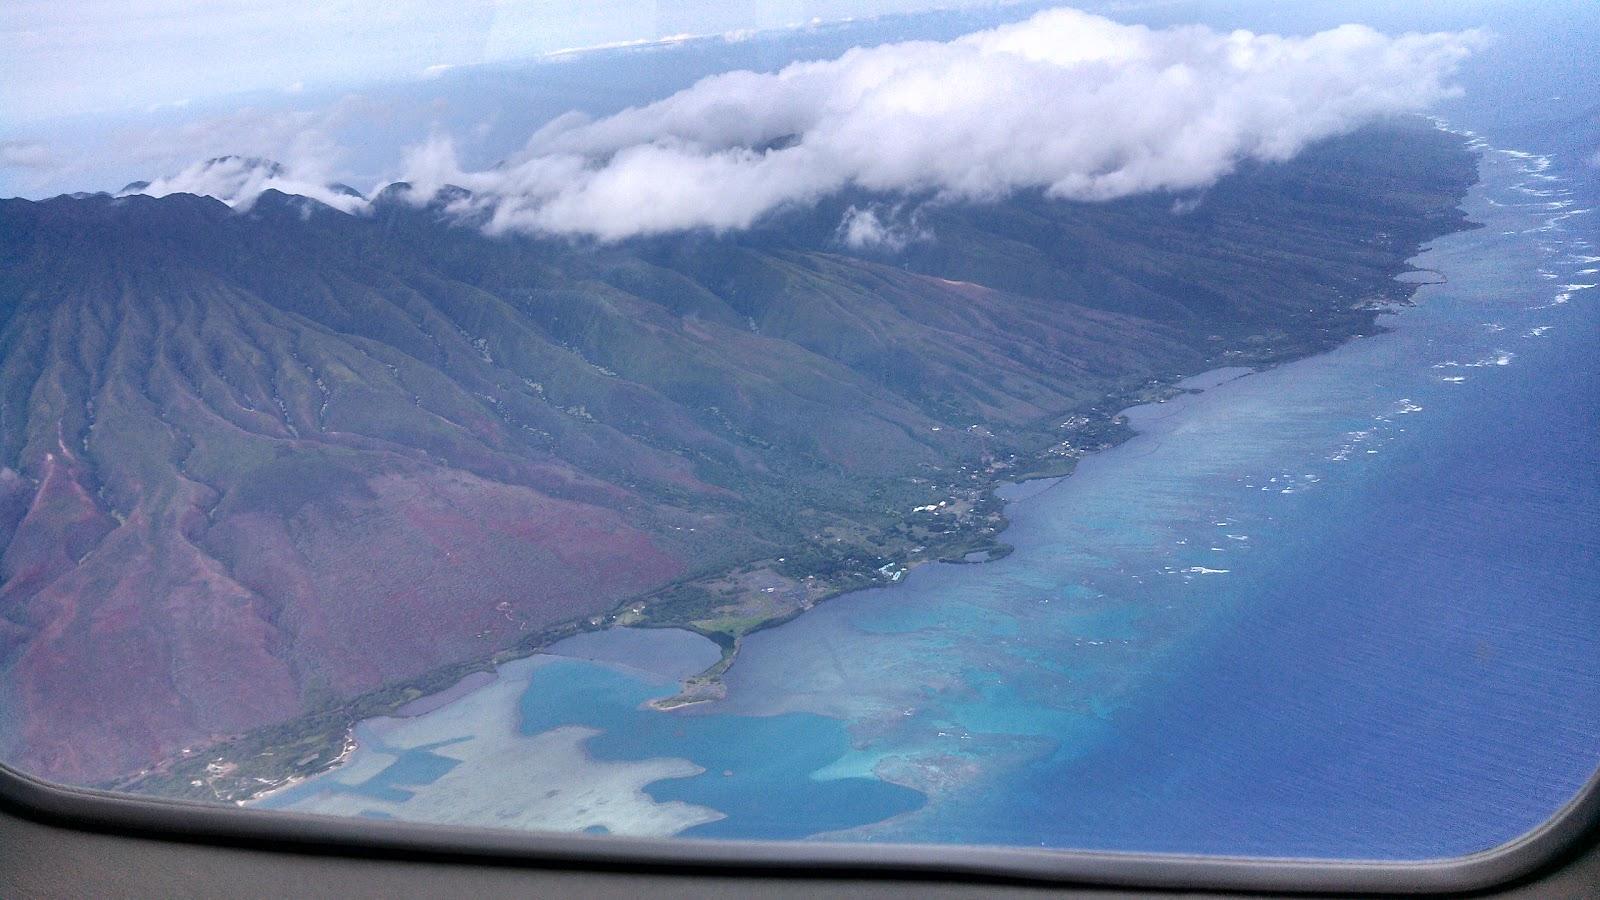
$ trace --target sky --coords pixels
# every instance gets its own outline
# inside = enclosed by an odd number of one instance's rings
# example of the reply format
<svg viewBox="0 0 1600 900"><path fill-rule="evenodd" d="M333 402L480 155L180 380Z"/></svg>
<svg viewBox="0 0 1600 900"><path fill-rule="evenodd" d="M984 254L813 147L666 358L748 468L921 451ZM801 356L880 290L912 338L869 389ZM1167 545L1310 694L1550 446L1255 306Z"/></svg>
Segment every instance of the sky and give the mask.
<svg viewBox="0 0 1600 900"><path fill-rule="evenodd" d="M564 50L690 34L720 34L964 4L962 0L772 0L735 4L720 0L482 0L385 0L381 3L328 0L8 0L0 8L0 109L12 125L86 114L97 115L190 104L213 97L249 91L294 91L416 75L443 67L522 59Z"/></svg>
<svg viewBox="0 0 1600 900"><path fill-rule="evenodd" d="M464 85L459 75L494 66L581 58L582 50L716 35L734 41L753 34L937 9L1009 7L1017 0L769 0L737 4L714 0L501 0L365 0L6 0L0 8L0 158L0 196L40 197L65 191L113 189L129 181L170 172L206 155L249 153L279 156L304 150L303 130L359 132L362 142L346 140L344 167L358 180L374 177L397 153L373 151L421 133L451 115L491 118L494 106L469 95L486 93L484 84ZM529 97L527 84L507 94L507 103L527 102L527 114L505 114L502 128L531 128L524 119L556 115L569 107L544 109L558 98ZM586 99L569 89L562 98L570 107Z"/></svg>
<svg viewBox="0 0 1600 900"><path fill-rule="evenodd" d="M12 0L0 12L0 102L0 194L32 196L150 179L149 193L195 191L246 208L267 187L307 195L356 214L365 202L328 187L335 179L369 192L394 179L412 182L418 203L447 183L472 190L456 211L489 229L609 240L692 229L724 231L747 227L773 211L850 187L879 193L886 203L854 211L840 232L848 242L899 245L915 238L918 203L991 198L1030 188L1079 201L1143 193L1195 194L1245 160L1284 160L1312 141L1388 116L1429 111L1454 94L1457 69L1493 40L1475 29L1399 34L1355 25L1277 34L1164 22L1149 28L1078 11L1021 3L947 33L925 29L922 40L875 39L855 49L816 43L800 63L774 62L739 45L766 31L953 4L919 0L816 0L744 4L607 0L582 5L535 0L465 3L217 2L198 14L171 0L67 4ZM728 58L746 69L669 71L640 56L637 77L606 104L592 68L553 68L579 48L679 39L714 34ZM1113 17L1183 5L1151 1L1099 3ZM282 169L205 159L232 153L271 157ZM503 66L532 59L550 64L532 81Z"/></svg>

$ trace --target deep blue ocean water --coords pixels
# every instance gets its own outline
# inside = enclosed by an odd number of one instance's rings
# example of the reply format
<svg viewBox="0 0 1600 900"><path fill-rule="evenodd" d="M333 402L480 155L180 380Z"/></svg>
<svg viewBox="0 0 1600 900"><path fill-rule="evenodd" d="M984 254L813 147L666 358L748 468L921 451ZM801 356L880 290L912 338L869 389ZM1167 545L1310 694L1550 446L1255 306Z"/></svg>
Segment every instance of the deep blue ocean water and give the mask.
<svg viewBox="0 0 1600 900"><path fill-rule="evenodd" d="M650 637L628 632L621 657L603 646L538 666L519 704L524 734L577 723L601 730L586 746L595 760L688 759L706 771L650 783L648 795L713 808L726 818L688 829L686 836L961 842L1290 856L1433 857L1490 848L1540 823L1571 798L1600 762L1600 352L1600 261L1596 174L1582 159L1600 147L1595 64L1579 58L1594 32L1532 23L1503 37L1444 117L1482 152L1482 182L1466 206L1483 228L1439 239L1415 263L1445 273L1449 282L1420 288L1415 306L1385 317L1389 332L1262 373L1224 372L1196 382L1205 391L1130 411L1139 437L1085 461L1072 478L1009 488L1012 555L993 564L921 567L896 586L845 596L746 641L724 701L661 714L641 704L674 691L671 660L708 652L676 642L648 667L617 666ZM427 785L449 749L417 748L357 790ZM1210 5L1192 5L1223 25L1236 23Z"/></svg>

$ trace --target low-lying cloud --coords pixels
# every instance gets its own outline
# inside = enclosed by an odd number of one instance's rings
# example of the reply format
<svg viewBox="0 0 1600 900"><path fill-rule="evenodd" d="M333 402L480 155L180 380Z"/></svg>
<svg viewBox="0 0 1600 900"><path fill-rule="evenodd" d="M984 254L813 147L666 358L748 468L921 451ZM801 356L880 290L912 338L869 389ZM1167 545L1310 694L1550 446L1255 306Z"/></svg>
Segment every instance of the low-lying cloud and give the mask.
<svg viewBox="0 0 1600 900"><path fill-rule="evenodd" d="M947 42L912 41L850 51L834 60L795 63L775 73L733 72L710 77L663 100L595 120L572 112L539 129L520 153L488 171L463 170L451 138L442 135L407 151L402 176L420 203L448 184L471 191L450 206L492 232L584 236L606 241L695 229L719 232L747 228L773 211L854 187L893 199L986 200L1033 188L1062 199L1097 201L1150 192L1189 192L1205 188L1246 160L1282 161L1311 143L1384 117L1423 110L1454 92L1450 79L1482 37L1472 32L1388 36L1356 24L1302 37L1220 32L1197 26L1151 30L1063 8ZM841 241L890 247L916 237L868 208L841 225Z"/></svg>
<svg viewBox="0 0 1600 900"><path fill-rule="evenodd" d="M197 119L170 131L153 130L123 135L127 143L157 166L202 152L211 158L185 166L173 174L160 177L131 192L160 196L173 193L190 193L214 197L242 211L250 208L262 192L273 190L310 197L346 212L356 212L366 201L333 186L335 168L344 153L332 134L358 111L359 101L347 97L322 110L259 110L247 107L225 115Z"/></svg>
<svg viewBox="0 0 1600 900"><path fill-rule="evenodd" d="M321 174L303 167L292 168L260 158L233 156L226 156L195 163L175 174L133 187L127 192L160 197L175 193L187 193L213 197L241 211L249 210L264 191L276 190L286 194L305 196L347 213L357 212L368 205L365 198L333 184Z"/></svg>
<svg viewBox="0 0 1600 900"><path fill-rule="evenodd" d="M882 204L870 204L866 206L849 205L834 235L839 242L853 249L862 250L880 249L896 252L917 241L931 239L931 233L922 226L916 210L906 215L903 204L886 207Z"/></svg>

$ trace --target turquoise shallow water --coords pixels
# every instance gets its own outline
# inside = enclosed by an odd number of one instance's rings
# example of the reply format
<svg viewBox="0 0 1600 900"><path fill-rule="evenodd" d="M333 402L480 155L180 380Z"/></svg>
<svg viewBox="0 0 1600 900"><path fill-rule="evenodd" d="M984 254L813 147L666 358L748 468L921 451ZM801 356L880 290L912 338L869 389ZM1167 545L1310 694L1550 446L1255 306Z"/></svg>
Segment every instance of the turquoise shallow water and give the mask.
<svg viewBox="0 0 1600 900"><path fill-rule="evenodd" d="M639 708L646 700L672 694L677 684L649 680L616 668L564 661L541 667L521 701L521 727L528 735L569 724L591 725L603 731L588 743L589 754L600 760L634 759L663 756L688 758L706 769L702 775L654 783L647 791L658 800L684 800L723 812L725 819L692 828L688 834L710 837L798 838L822 831L877 821L922 807L924 798L914 790L868 777L819 780L810 776L848 751L849 737L843 722L806 713L753 717L716 715L696 717L664 714Z"/></svg>

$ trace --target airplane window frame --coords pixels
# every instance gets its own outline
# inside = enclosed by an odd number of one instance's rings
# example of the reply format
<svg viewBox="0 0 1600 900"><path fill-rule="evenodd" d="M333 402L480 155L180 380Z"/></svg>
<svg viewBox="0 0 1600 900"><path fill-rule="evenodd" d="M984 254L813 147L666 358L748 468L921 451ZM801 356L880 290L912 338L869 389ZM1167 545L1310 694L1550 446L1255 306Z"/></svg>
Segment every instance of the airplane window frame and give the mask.
<svg viewBox="0 0 1600 900"><path fill-rule="evenodd" d="M1575 795L1535 828L1504 843L1466 855L1419 860L1287 858L960 844L870 843L624 837L355 818L249 808L115 792L52 782L0 763L0 813L68 829L204 845L220 845L333 855L609 871L694 872L714 875L748 873L796 879L848 876L938 878L984 883L1093 886L1137 890L1227 891L1362 894L1450 894L1498 890L1552 868L1582 847L1600 848L1600 767L1593 771Z"/></svg>
<svg viewBox="0 0 1600 900"><path fill-rule="evenodd" d="M961 845L712 840L569 834L361 819L239 808L57 785L0 764L0 809L42 823L79 830L183 842L314 853L562 868L792 877L933 877L981 882L1051 884L1161 890L1443 894L1501 889L1557 864L1577 847L1600 842L1600 770L1590 777L1581 791L1542 825L1498 847L1459 857L1411 861L1269 858Z"/></svg>

